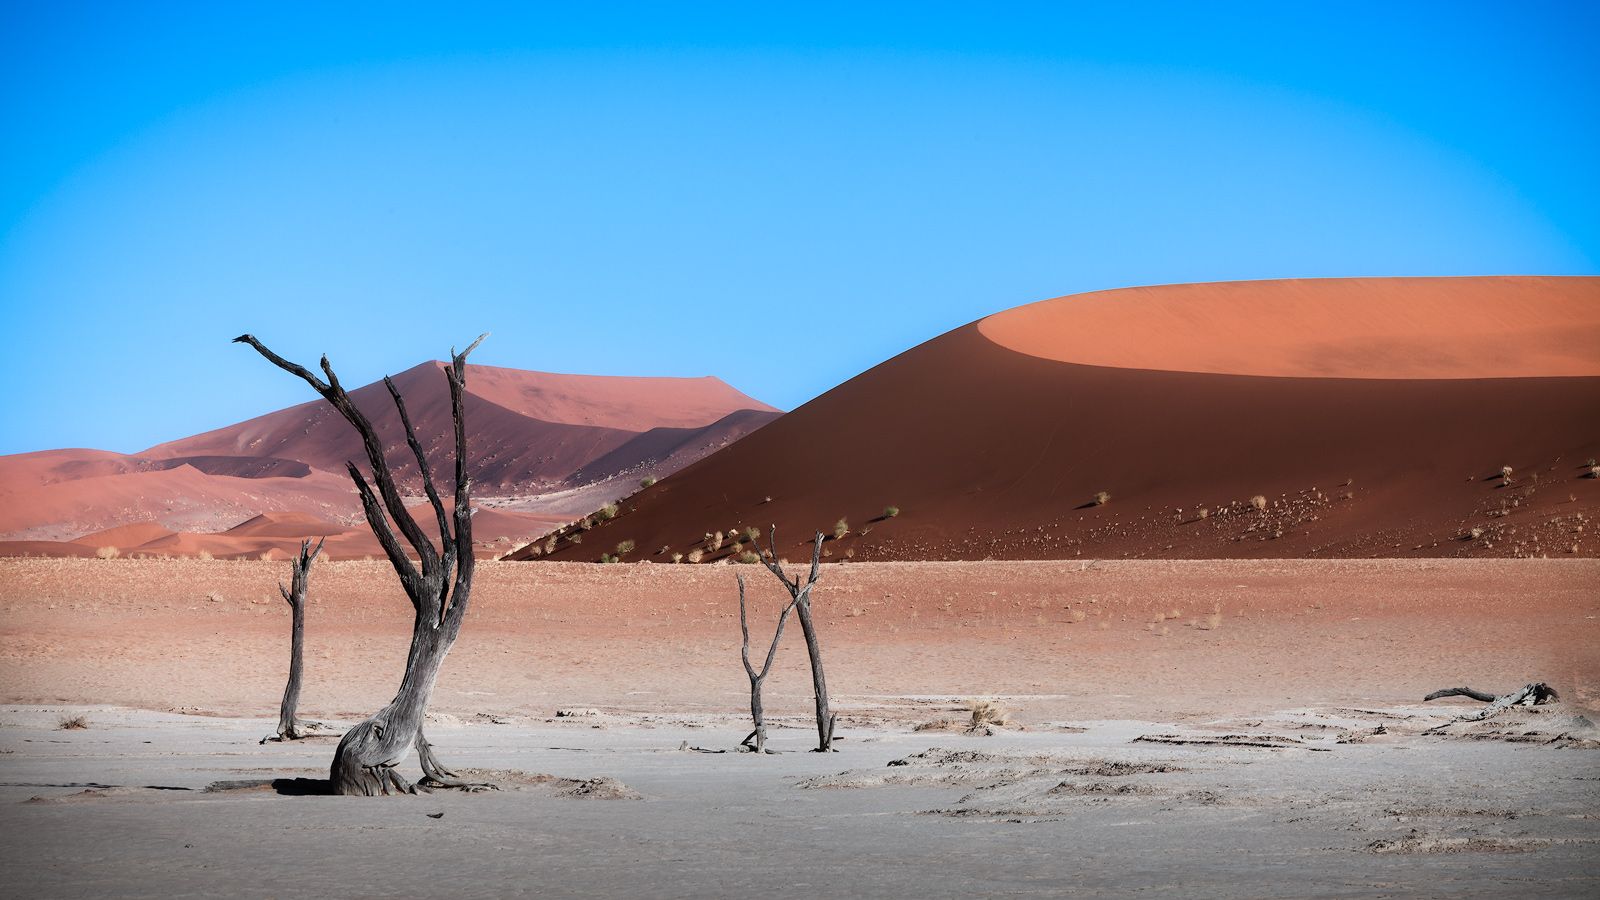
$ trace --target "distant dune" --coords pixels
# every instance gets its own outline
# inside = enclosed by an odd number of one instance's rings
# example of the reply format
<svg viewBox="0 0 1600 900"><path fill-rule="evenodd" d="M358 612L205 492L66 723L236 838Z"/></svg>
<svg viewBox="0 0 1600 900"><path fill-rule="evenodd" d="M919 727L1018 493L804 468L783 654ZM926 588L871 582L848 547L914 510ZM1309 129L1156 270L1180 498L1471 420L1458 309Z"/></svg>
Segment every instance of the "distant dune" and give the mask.
<svg viewBox="0 0 1600 900"><path fill-rule="evenodd" d="M1000 313L927 342L858 376L727 449L629 499L622 515L556 547L555 559L596 559L628 540L637 548L623 559L655 559L700 550L707 561L730 557L733 531L779 526L779 554L799 559L813 530L830 533L842 518L849 533L826 544L830 560L1128 557L1291 557L1597 555L1593 523L1600 481L1587 476L1600 449L1600 278L1498 278L1297 280L1136 288L1059 298ZM728 539L714 552L704 537L720 530Z"/></svg>
<svg viewBox="0 0 1600 900"><path fill-rule="evenodd" d="M324 401L318 400L130 455L83 449L52 450L0 458L0 555L83 555L83 548L117 547L120 552L231 556L293 551L301 536L330 534L328 550L346 558L382 554L366 526L343 462L365 458L355 433ZM730 443L779 416L780 411L740 393L716 378L630 378L552 374L470 365L466 401L478 540L497 553L636 489L641 478L663 476ZM392 378L404 397L433 469L446 481L453 466L449 404L442 362L421 364ZM400 435L398 416L382 383L351 391L357 403L381 429ZM398 436L389 457L402 489L422 499L417 466ZM272 514L271 533L239 530L261 514Z"/></svg>

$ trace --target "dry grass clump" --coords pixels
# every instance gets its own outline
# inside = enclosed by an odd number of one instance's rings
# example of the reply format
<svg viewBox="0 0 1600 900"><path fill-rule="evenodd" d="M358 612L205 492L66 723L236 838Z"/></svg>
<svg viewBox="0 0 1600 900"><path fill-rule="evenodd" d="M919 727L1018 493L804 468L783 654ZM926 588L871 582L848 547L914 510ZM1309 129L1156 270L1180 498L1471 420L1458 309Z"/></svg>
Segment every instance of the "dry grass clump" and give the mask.
<svg viewBox="0 0 1600 900"><path fill-rule="evenodd" d="M1204 519L1208 518L1210 514L1210 510L1207 508L1199 508L1197 515L1199 519Z"/></svg>
<svg viewBox="0 0 1600 900"><path fill-rule="evenodd" d="M71 730L86 729L89 727L86 717L81 715L63 717L58 721L57 726L59 730Z"/></svg>
<svg viewBox="0 0 1600 900"><path fill-rule="evenodd" d="M628 539L618 543L615 550L615 555L619 557L634 550L636 544L634 540Z"/></svg>
<svg viewBox="0 0 1600 900"><path fill-rule="evenodd" d="M714 535L708 535L707 538L710 543L711 552L717 552L722 546L724 539L724 533L718 530Z"/></svg>
<svg viewBox="0 0 1600 900"><path fill-rule="evenodd" d="M885 507L883 511L883 518L891 518L899 516L900 511L898 507L891 505Z"/></svg>
<svg viewBox="0 0 1600 900"><path fill-rule="evenodd" d="M697 548L690 551L687 557L690 564L698 564L703 559L703 551Z"/></svg>
<svg viewBox="0 0 1600 900"><path fill-rule="evenodd" d="M753 551L744 551L739 557L739 562L743 564L754 564L761 562L761 556L757 553Z"/></svg>
<svg viewBox="0 0 1600 900"><path fill-rule="evenodd" d="M964 701L964 705L971 711L970 725L975 727L988 724L999 725L1009 724L1009 718L1010 711L995 701L989 700L976 699Z"/></svg>
<svg viewBox="0 0 1600 900"><path fill-rule="evenodd" d="M1104 505L1109 501L1110 497L1108 492L1101 491L1096 493L1094 496L1094 501L1095 505Z"/></svg>
<svg viewBox="0 0 1600 900"><path fill-rule="evenodd" d="M1600 479L1600 465L1591 466L1586 476L1589 478Z"/></svg>
<svg viewBox="0 0 1600 900"><path fill-rule="evenodd" d="M841 539L849 533L849 527L846 518L842 518L835 523L832 533L835 539Z"/></svg>
<svg viewBox="0 0 1600 900"><path fill-rule="evenodd" d="M653 476L648 476L640 480L640 488L648 488L654 485L658 479Z"/></svg>
<svg viewBox="0 0 1600 900"><path fill-rule="evenodd" d="M1513 471L1512 467L1508 465L1501 467L1500 474L1504 481L1509 482Z"/></svg>
<svg viewBox="0 0 1600 900"><path fill-rule="evenodd" d="M604 506L595 514L597 518L603 521L609 520L615 518L619 511L618 505L614 504L608 504Z"/></svg>
<svg viewBox="0 0 1600 900"><path fill-rule="evenodd" d="M1250 500L1250 504L1258 510L1265 509L1267 505L1267 499L1262 495L1253 495Z"/></svg>
<svg viewBox="0 0 1600 900"><path fill-rule="evenodd" d="M760 531L753 526L749 526L744 529L743 534L745 539L753 543L758 541L760 537Z"/></svg>
<svg viewBox="0 0 1600 900"><path fill-rule="evenodd" d="M108 546L96 549L96 558L108 560L117 558L120 554L119 548Z"/></svg>
<svg viewBox="0 0 1600 900"><path fill-rule="evenodd" d="M676 552L673 552L670 557L672 563L676 564L681 562L684 558L684 554Z"/></svg>

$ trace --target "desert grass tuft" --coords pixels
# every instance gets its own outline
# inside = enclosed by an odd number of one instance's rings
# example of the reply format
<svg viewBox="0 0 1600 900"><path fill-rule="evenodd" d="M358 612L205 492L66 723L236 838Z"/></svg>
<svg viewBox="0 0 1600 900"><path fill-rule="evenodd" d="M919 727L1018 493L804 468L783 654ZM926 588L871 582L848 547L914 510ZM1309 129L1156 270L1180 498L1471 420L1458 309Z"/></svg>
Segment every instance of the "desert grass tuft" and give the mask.
<svg viewBox="0 0 1600 900"><path fill-rule="evenodd" d="M86 717L82 715L71 716L63 717L58 721L57 726L59 730L70 730L87 729L89 726Z"/></svg>
<svg viewBox="0 0 1600 900"><path fill-rule="evenodd" d="M1094 496L1094 505L1105 505L1111 499L1111 495L1107 492L1102 491L1096 493Z"/></svg>
<svg viewBox="0 0 1600 900"><path fill-rule="evenodd" d="M648 488L657 483L658 479L653 476L648 476L640 480L640 488Z"/></svg>
<svg viewBox="0 0 1600 900"><path fill-rule="evenodd" d="M114 559L120 555L119 549L111 546L107 546L96 549L96 558L107 560Z"/></svg>
<svg viewBox="0 0 1600 900"><path fill-rule="evenodd" d="M670 555L671 562L675 564L680 563L684 557L683 553L675 552Z"/></svg>
<svg viewBox="0 0 1600 900"><path fill-rule="evenodd" d="M1253 495L1250 500L1250 504L1256 509L1261 510L1266 508L1267 504L1266 498L1262 495Z"/></svg>
<svg viewBox="0 0 1600 900"><path fill-rule="evenodd" d="M689 563L694 564L698 564L703 559L703 551L697 548L690 551L687 557Z"/></svg>
<svg viewBox="0 0 1600 900"><path fill-rule="evenodd" d="M971 714L970 722L971 726L979 726L988 724L999 725L1008 724L1010 711L996 701L979 699L965 700L964 704Z"/></svg>
<svg viewBox="0 0 1600 900"><path fill-rule="evenodd" d="M841 518L835 524L832 532L834 539L841 539L849 533L849 527L846 518Z"/></svg>
<svg viewBox="0 0 1600 900"><path fill-rule="evenodd" d="M636 544L634 540L630 539L619 542L616 546L614 554L619 557L630 552L635 548Z"/></svg>
<svg viewBox="0 0 1600 900"><path fill-rule="evenodd" d="M761 557L758 553L751 551L744 551L739 557L739 562L743 564L754 564L761 562Z"/></svg>
<svg viewBox="0 0 1600 900"><path fill-rule="evenodd" d="M891 505L885 507L883 511L883 518L893 518L898 516L900 512L898 507Z"/></svg>
<svg viewBox="0 0 1600 900"><path fill-rule="evenodd" d="M744 538L748 541L753 542L757 542L760 537L760 530L753 526L748 526L743 531Z"/></svg>

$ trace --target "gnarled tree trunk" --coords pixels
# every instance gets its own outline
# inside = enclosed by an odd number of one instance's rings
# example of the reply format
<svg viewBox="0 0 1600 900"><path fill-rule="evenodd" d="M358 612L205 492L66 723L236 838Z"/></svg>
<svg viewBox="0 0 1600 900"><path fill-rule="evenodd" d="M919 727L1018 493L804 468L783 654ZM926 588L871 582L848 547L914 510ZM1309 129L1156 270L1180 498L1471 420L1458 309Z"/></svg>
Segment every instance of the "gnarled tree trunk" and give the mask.
<svg viewBox="0 0 1600 900"><path fill-rule="evenodd" d="M793 600L806 642L813 677L819 745L816 752L831 752L837 715L830 711L820 647L810 608L810 593L820 574L820 561L823 536L820 531L815 533L813 558L809 575L805 584L801 586L799 575L791 579L785 575L777 556L775 542L775 524L769 530L770 553L762 558L763 563L785 586Z"/></svg>
<svg viewBox="0 0 1600 900"><path fill-rule="evenodd" d="M438 763L421 729L438 671L457 636L468 605L474 571L463 403L466 358L488 335L481 336L460 355L452 351L451 365L446 368L455 434L455 477L454 508L448 516L434 484L431 471L400 395L390 378L385 379L423 479L424 489L436 518L442 548L436 548L407 510L396 487L377 431L344 391L325 356L319 362L327 383L305 368L281 358L248 334L234 340L249 344L275 365L304 379L360 432L372 475L371 485L353 462L346 462L368 521L414 607L413 637L400 690L387 706L346 733L338 746L329 774L334 794L377 795L398 792L414 793L418 786L469 787ZM417 786L410 783L395 770L411 748L416 747L425 777ZM415 552L419 562L413 565L395 532L396 527Z"/></svg>
<svg viewBox="0 0 1600 900"><path fill-rule="evenodd" d="M321 551L324 541L320 540L314 552L310 546L310 540L302 540L300 552L292 564L291 587L286 588L279 582L280 592L291 607L292 617L291 654L289 674L280 710L280 717L277 733L277 740L295 740L302 736L297 728L296 714L303 678L304 623L309 571L311 564Z"/></svg>
<svg viewBox="0 0 1600 900"><path fill-rule="evenodd" d="M773 663L789 613L796 606L793 598L782 610L765 662L758 674L751 665L749 655L749 633L746 611L745 582L741 573L737 578L739 588L741 625L743 640L741 652L743 664L751 684L751 709L755 730L740 743L759 753L765 752L766 730L761 694L762 687Z"/></svg>

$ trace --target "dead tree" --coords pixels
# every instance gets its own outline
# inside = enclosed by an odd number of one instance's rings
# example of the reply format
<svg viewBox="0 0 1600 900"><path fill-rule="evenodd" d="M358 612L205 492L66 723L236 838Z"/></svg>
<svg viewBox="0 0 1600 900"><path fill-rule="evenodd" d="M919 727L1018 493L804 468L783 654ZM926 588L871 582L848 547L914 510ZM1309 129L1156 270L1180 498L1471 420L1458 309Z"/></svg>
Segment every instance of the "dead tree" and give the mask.
<svg viewBox="0 0 1600 900"><path fill-rule="evenodd" d="M762 557L763 563L784 585L790 594L799 619L806 642L813 676L819 744L816 752L831 752L837 715L830 712L820 647L810 609L810 592L818 579L820 571L820 559L823 537L820 531L815 533L812 565L806 583L802 586L798 575L791 580L785 575L777 556L775 541L775 524L769 531L770 554Z"/></svg>
<svg viewBox="0 0 1600 900"><path fill-rule="evenodd" d="M762 687L774 661L776 652L779 646L788 615L795 608L796 602L793 598L782 610L765 662L758 674L751 665L749 655L749 631L746 612L745 581L741 573L737 578L739 588L741 625L743 640L741 651L743 663L751 684L751 711L755 730L741 742L741 746L749 747L756 753L770 752L765 750L766 730L761 694Z"/></svg>
<svg viewBox="0 0 1600 900"><path fill-rule="evenodd" d="M308 724L295 718L303 677L304 622L310 565L322 550L325 539L319 541L315 550L311 549L309 539L303 540L298 556L293 560L291 587L286 588L279 582L280 592L291 608L292 616L291 656L288 680L282 701L276 739L281 741L298 739L304 735L297 729Z"/></svg>
<svg viewBox="0 0 1600 900"><path fill-rule="evenodd" d="M458 634L468 605L475 566L472 550L470 488L466 461L467 443L463 406L466 357L484 340L485 334L459 355L452 350L452 362L445 370L450 394L455 440L455 486L453 511L448 516L433 482L430 467L409 419L403 399L390 378L385 378L422 477L424 489L436 518L442 549L435 547L405 507L388 465L377 430L347 395L324 355L319 363L328 383L303 367L279 357L249 334L234 339L249 344L273 364L305 380L360 433L372 475L371 484L352 461L345 464L360 497L368 524L384 550L415 610L413 634L405 671L397 696L385 707L344 734L329 770L334 794L371 796L396 792L415 793L419 786L470 787L438 762L421 728L439 669ZM414 745L425 777L416 786L404 779L395 769ZM412 563L395 532L396 527L415 552L419 562Z"/></svg>
<svg viewBox="0 0 1600 900"><path fill-rule="evenodd" d="M1490 705L1474 712L1457 716L1449 724L1461 721L1476 721L1485 719L1509 707L1519 705L1541 705L1559 700L1559 694L1546 683L1530 683L1517 691L1500 696L1464 687L1442 689L1425 696L1424 702L1451 696L1464 696Z"/></svg>

